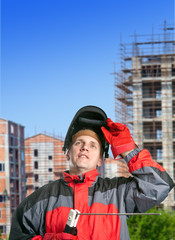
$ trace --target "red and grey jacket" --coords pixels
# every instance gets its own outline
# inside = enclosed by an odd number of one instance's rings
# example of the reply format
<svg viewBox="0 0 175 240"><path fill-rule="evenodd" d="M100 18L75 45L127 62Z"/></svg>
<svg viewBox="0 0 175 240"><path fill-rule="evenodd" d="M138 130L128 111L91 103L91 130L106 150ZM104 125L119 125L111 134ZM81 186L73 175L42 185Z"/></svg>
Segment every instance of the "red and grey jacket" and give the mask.
<svg viewBox="0 0 175 240"><path fill-rule="evenodd" d="M124 158L128 162L129 169L133 176L129 178L117 177L111 179L98 177L98 170L93 170L86 173L81 176L73 176L64 171L64 177L40 188L24 200L17 208L13 216L10 236L9 240L39 240L52 239L52 233L58 234L56 239L62 239L61 234L64 230L66 224L70 209L76 209L83 213L122 213L145 212L157 204L163 201L167 196L169 191L174 187L174 183L166 172L164 168L151 159L150 153L146 150L142 150L134 156ZM78 234L77 236L79 240L130 240L126 221L128 216L108 215L80 215L77 226Z"/></svg>

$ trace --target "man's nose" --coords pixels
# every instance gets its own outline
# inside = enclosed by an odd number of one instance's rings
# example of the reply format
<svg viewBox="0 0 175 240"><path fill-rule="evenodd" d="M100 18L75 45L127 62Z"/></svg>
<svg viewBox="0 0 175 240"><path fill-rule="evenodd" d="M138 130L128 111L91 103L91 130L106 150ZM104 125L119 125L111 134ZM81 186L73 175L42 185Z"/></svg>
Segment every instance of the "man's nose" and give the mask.
<svg viewBox="0 0 175 240"><path fill-rule="evenodd" d="M86 143L83 143L81 147L81 150L88 150L88 147Z"/></svg>

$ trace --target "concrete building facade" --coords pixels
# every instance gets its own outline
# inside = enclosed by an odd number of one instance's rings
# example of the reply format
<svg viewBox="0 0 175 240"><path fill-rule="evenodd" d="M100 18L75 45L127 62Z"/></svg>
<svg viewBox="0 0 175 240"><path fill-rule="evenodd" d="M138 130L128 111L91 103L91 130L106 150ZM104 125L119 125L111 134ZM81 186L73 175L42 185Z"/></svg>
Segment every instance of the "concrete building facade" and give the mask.
<svg viewBox="0 0 175 240"><path fill-rule="evenodd" d="M62 172L68 169L68 163L62 149L64 142L58 138L46 135L47 134L39 134L25 139L25 163L26 161L25 168L27 181L26 182L27 192L27 196L40 187L48 183L57 179L61 176Z"/></svg>
<svg viewBox="0 0 175 240"><path fill-rule="evenodd" d="M11 218L13 213L18 205L25 197L26 190L25 183L25 168L24 145L24 127L16 123L0 118L0 229L2 233L2 237L6 237L10 230Z"/></svg>
<svg viewBox="0 0 175 240"><path fill-rule="evenodd" d="M161 34L156 34L141 36L135 36L134 42L127 44L121 44L121 64L120 71L114 71L115 81L115 105L116 121L121 122L127 125L131 131L135 141L139 146L141 148L145 148L149 150L154 160L161 164L168 172L173 179L175 179L175 50L174 31L174 27L170 26L169 27L165 22ZM164 206L170 207L175 209L175 190L173 189L169 194L168 198L164 202ZM142 41L138 41L139 37L142 37Z"/></svg>

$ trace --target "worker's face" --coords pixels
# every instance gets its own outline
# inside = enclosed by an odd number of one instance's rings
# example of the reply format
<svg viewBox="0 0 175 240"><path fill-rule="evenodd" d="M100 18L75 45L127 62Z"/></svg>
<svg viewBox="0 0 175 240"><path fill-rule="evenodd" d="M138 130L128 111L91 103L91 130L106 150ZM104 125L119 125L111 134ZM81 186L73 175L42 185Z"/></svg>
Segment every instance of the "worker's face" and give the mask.
<svg viewBox="0 0 175 240"><path fill-rule="evenodd" d="M101 165L103 160L101 154L101 147L98 141L92 137L90 136L85 136L84 135L77 137L77 138L73 143L71 146L71 147L67 154L67 158L70 162L70 174L75 174L75 175L84 173L91 170L96 169L96 167Z"/></svg>

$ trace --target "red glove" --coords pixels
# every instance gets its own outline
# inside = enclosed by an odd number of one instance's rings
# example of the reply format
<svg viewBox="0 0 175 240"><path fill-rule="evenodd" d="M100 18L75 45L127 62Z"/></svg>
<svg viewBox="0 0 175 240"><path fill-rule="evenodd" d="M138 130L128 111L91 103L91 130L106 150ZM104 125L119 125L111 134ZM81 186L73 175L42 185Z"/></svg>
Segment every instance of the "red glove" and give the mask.
<svg viewBox="0 0 175 240"><path fill-rule="evenodd" d="M115 158L120 154L126 151L127 151L131 150L135 148L135 144L133 139L131 135L129 130L126 125L119 123L114 123L109 117L107 120L107 125L109 128L109 130L108 131L105 127L101 127L101 129L107 142L111 145L111 149L114 157Z"/></svg>
<svg viewBox="0 0 175 240"><path fill-rule="evenodd" d="M63 232L61 233L56 233L58 234L54 233L46 233L44 236L43 240L76 240L76 239L78 240L78 237L77 236L73 236L72 234L65 233Z"/></svg>

